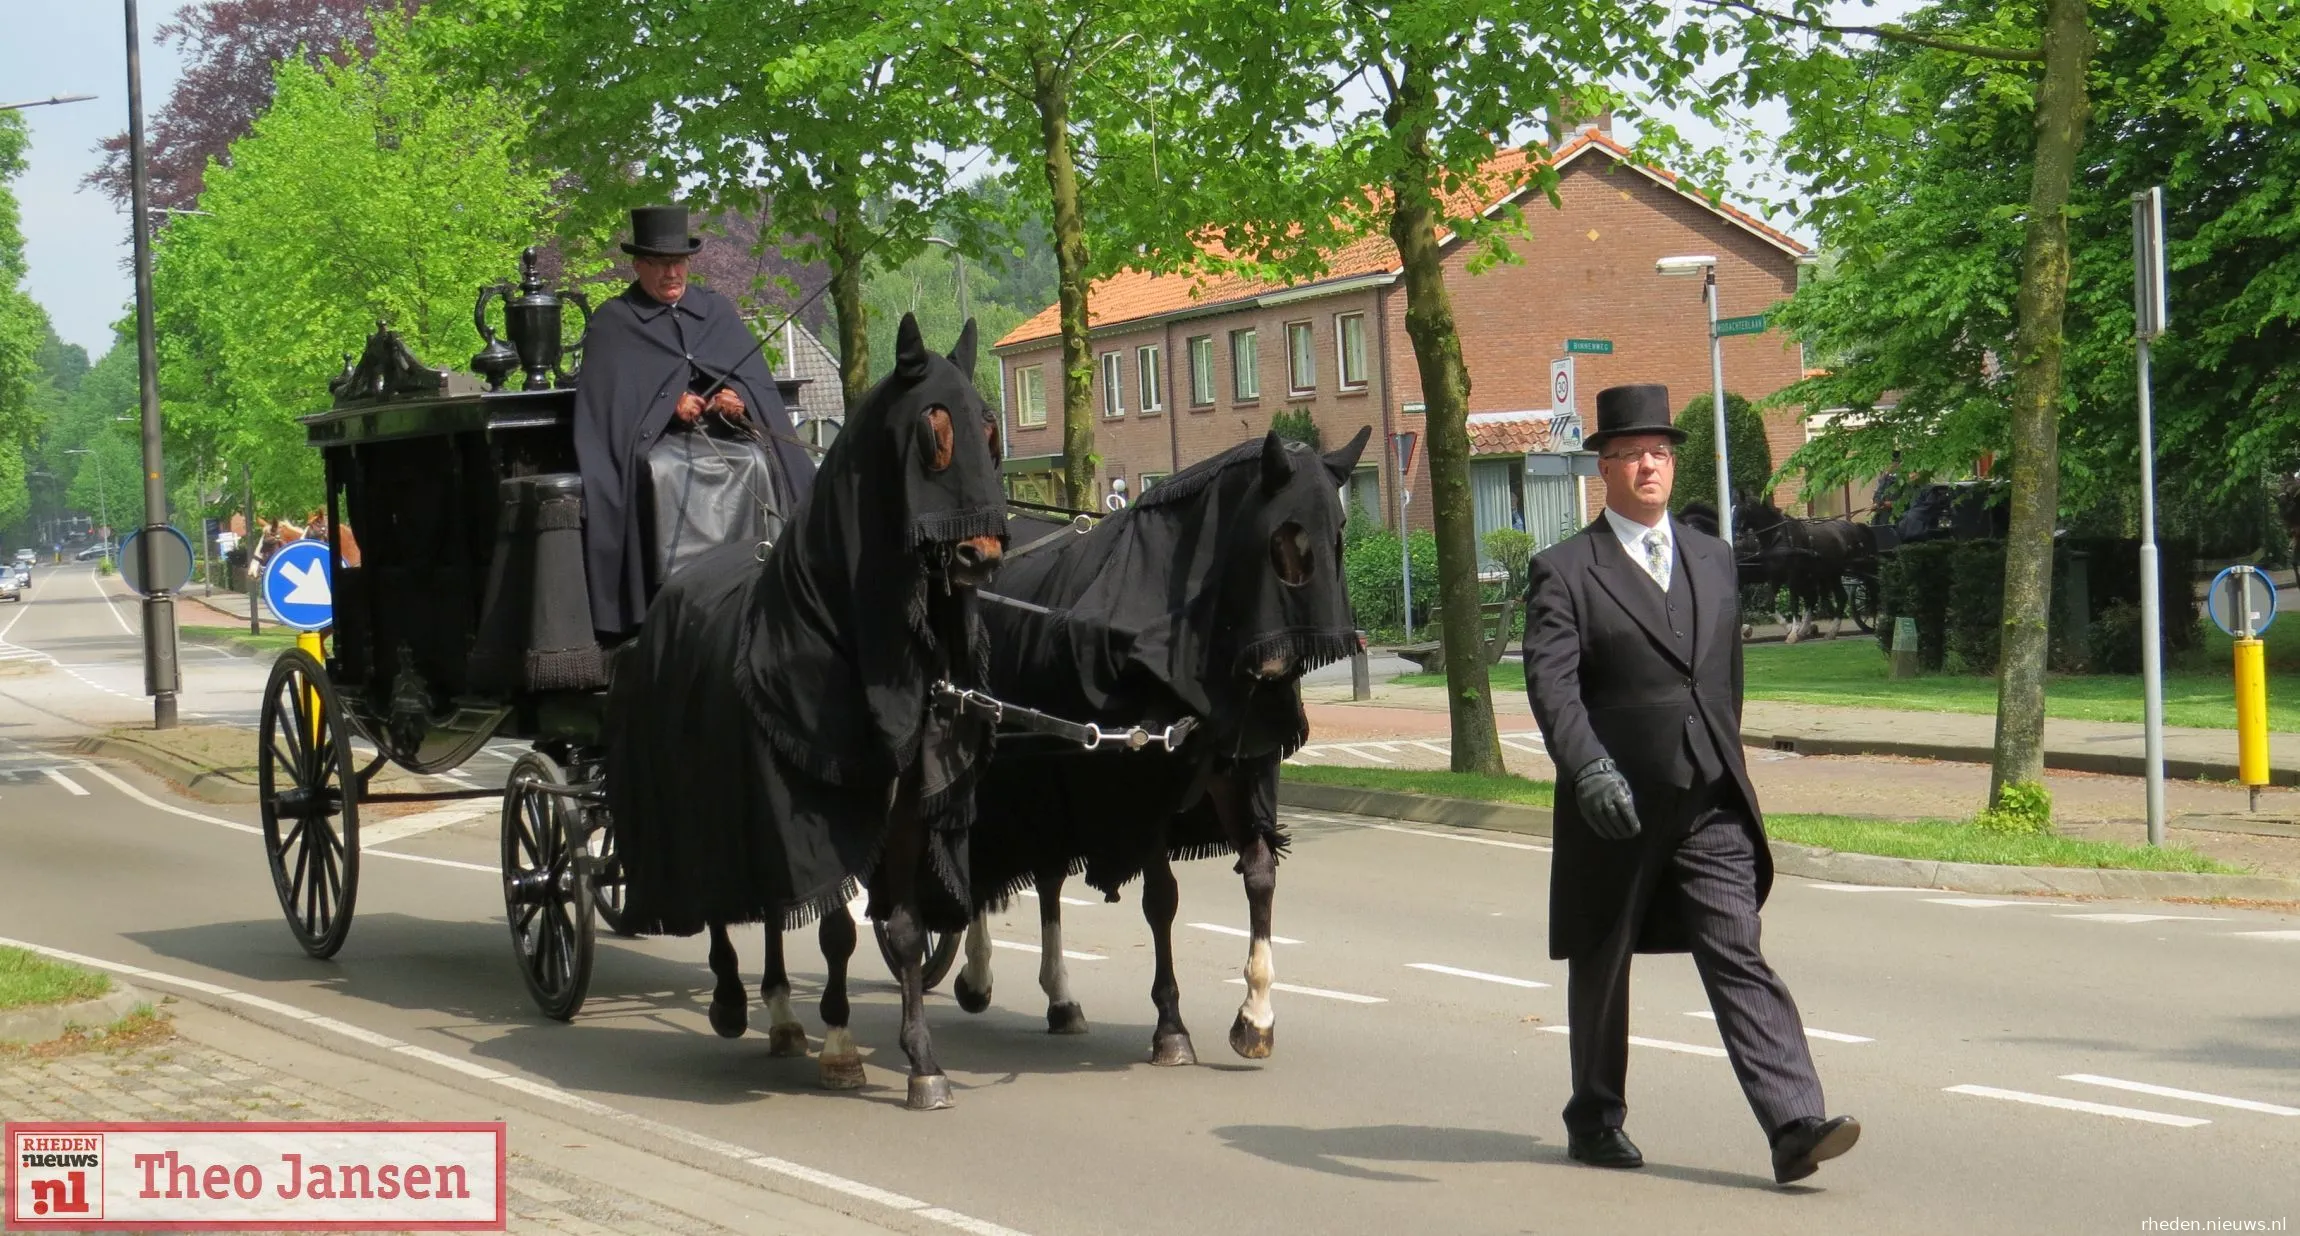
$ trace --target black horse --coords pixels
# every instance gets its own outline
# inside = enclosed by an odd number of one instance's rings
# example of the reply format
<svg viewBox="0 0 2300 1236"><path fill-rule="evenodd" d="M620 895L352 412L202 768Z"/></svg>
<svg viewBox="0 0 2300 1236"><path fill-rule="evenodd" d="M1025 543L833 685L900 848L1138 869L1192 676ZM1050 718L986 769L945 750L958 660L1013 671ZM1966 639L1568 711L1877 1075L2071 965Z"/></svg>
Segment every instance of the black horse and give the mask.
<svg viewBox="0 0 2300 1236"><path fill-rule="evenodd" d="M684 935L710 928L714 1030L740 1035L747 1013L727 924L764 921L775 932L819 916L838 970L855 937L843 906L858 879L870 888L870 914L885 923L903 990L901 1042L911 1064L908 1101L913 1110L949 1106L949 1083L935 1061L923 1017L922 955L928 926L957 931L972 917L965 835L973 814L973 786L991 747L988 726L935 708L935 683L979 684L988 649L973 597L1001 560L1007 517L997 470L996 422L972 384L977 334L971 321L948 359L930 354L908 315L898 330L896 369L867 395L824 460L806 504L770 550L742 544L713 550L683 569L652 603L638 638L618 652L608 702L606 782L627 881L625 917L632 930ZM825 997L824 1073L859 1085L861 1068L842 991Z"/></svg>
<svg viewBox="0 0 2300 1236"><path fill-rule="evenodd" d="M1878 529L1843 519L1791 518L1768 501L1742 499L1735 508L1734 548L1739 582L1745 588L1757 587L1788 595L1789 611L1781 616L1788 628L1787 643L1817 632L1817 620L1833 621L1832 637L1841 633L1844 620L1851 617L1861 629L1868 630L1874 613L1880 560ZM1718 530L1714 510L1703 502L1689 503L1680 515L1691 526L1714 535Z"/></svg>

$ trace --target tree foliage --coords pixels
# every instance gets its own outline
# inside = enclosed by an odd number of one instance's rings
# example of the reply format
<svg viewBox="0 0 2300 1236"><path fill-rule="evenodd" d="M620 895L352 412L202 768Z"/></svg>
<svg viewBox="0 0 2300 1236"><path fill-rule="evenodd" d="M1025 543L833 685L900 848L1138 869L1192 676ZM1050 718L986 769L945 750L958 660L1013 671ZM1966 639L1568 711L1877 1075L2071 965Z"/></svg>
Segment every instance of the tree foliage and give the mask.
<svg viewBox="0 0 2300 1236"><path fill-rule="evenodd" d="M0 113L0 530L18 523L30 510L26 460L40 425L40 355L52 333L45 313L20 286L27 272L17 199L7 184L24 171L27 134L22 118L12 113Z"/></svg>
<svg viewBox="0 0 2300 1236"><path fill-rule="evenodd" d="M1687 404L1674 423L1688 435L1679 447L1675 482L1670 503L1671 511L1682 511L1688 502L1699 501L1717 507L1713 397L1702 393ZM1729 391L1726 396L1728 427L1728 466L1737 498L1753 496L1761 500L1770 500L1773 471L1770 444L1762 416L1746 397Z"/></svg>
<svg viewBox="0 0 2300 1236"><path fill-rule="evenodd" d="M461 369L479 346L470 311L479 285L515 273L518 253L550 226L550 174L517 161L511 147L526 118L511 101L493 90L458 91L439 82L408 49L402 25L379 26L375 55L317 67L294 59L280 64L274 103L232 149L230 166L211 167L199 205L209 216L186 216L170 227L158 249L154 275L164 408L171 446L194 471L214 471L217 480L250 463L265 506L301 512L316 504L319 465L294 418L325 406L327 382L382 321L430 365Z"/></svg>

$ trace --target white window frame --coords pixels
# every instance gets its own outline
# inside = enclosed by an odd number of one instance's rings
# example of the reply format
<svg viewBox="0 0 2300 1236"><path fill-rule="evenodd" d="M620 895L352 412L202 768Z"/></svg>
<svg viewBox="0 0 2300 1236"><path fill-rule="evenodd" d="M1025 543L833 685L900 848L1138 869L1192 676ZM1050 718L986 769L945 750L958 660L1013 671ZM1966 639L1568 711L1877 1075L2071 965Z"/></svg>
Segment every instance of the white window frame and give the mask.
<svg viewBox="0 0 2300 1236"><path fill-rule="evenodd" d="M1137 499L1149 493L1156 485L1165 481L1170 473L1143 472L1138 474L1136 483L1139 487L1139 492L1135 495Z"/></svg>
<svg viewBox="0 0 2300 1236"><path fill-rule="evenodd" d="M1162 344L1145 344L1136 347L1138 394L1141 400L1140 411L1146 414L1164 411L1163 387Z"/></svg>
<svg viewBox="0 0 2300 1236"><path fill-rule="evenodd" d="M1233 397L1235 402L1257 401L1260 397L1259 374L1258 329L1253 327L1230 331L1230 344L1233 368Z"/></svg>
<svg viewBox="0 0 2300 1236"><path fill-rule="evenodd" d="M1104 351L1100 358L1103 395L1103 416L1107 419L1122 418L1126 412L1123 402L1123 353L1119 350Z"/></svg>
<svg viewBox="0 0 2300 1236"><path fill-rule="evenodd" d="M1044 378L1044 364L1019 367L1015 369L1015 393L1016 405L1015 422L1018 427L1045 427L1047 411Z"/></svg>
<svg viewBox="0 0 2300 1236"><path fill-rule="evenodd" d="M1286 347L1286 369L1289 393L1293 395L1312 394L1316 389L1314 325L1311 321L1293 321L1284 324ZM1301 368L1307 370L1307 382L1298 382L1297 357ZM1297 353L1295 342L1297 328L1303 336L1303 345Z"/></svg>
<svg viewBox="0 0 2300 1236"><path fill-rule="evenodd" d="M1213 335L1192 336L1186 343L1190 364L1190 401L1192 407L1208 407L1213 405L1216 382ZM1203 356L1202 371L1200 364L1201 352Z"/></svg>
<svg viewBox="0 0 2300 1236"><path fill-rule="evenodd" d="M1349 391L1364 390L1369 380L1366 363L1364 331L1365 313L1361 312L1337 314L1335 318L1335 338L1337 357L1337 375L1341 389ZM1356 377L1352 377L1351 359L1347 343L1348 332L1344 323L1353 324L1357 334Z"/></svg>

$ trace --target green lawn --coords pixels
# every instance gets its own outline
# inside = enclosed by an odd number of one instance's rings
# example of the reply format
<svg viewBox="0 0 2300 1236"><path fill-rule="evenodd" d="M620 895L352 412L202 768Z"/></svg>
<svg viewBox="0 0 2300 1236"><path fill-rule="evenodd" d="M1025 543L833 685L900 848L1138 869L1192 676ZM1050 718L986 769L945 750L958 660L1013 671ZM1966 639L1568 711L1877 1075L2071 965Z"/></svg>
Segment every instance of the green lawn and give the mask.
<svg viewBox="0 0 2300 1236"><path fill-rule="evenodd" d="M1997 684L1991 676L1932 674L1910 679L1891 679L1888 661L1872 637L1848 635L1840 639L1789 645L1777 643L1751 644L1745 649L1746 699L1852 707L1994 714ZM2165 720L2168 725L2234 729L2230 640L2214 630L2204 646L2167 670L2164 681ZM2142 690L2138 675L2051 675L2045 705L2049 717L2138 724L2142 719ZM2269 725L2273 731L2300 732L2300 621L2273 626L2269 634ZM1495 689L1523 693L1523 668L1507 660L1491 671ZM1394 680L1403 685L1444 686L1442 675L1412 674Z"/></svg>
<svg viewBox="0 0 2300 1236"><path fill-rule="evenodd" d="M1841 851L1922 860L2017 865L2222 873L2243 871L2182 847L2157 849L2051 836L2014 836L1985 832L1963 823L1937 820L1897 821L1826 815L1768 814L1766 832L1775 839ZM1397 770L1287 765L1281 775L1290 781L1544 807L1554 805L1554 784L1520 777Z"/></svg>
<svg viewBox="0 0 2300 1236"><path fill-rule="evenodd" d="M267 658L296 646L296 631L268 624L260 633L250 634L244 626L232 627L188 625L180 627L181 634L189 641L229 646Z"/></svg>
<svg viewBox="0 0 2300 1236"><path fill-rule="evenodd" d="M0 1009L79 1001L100 997L109 990L110 984L106 976L53 962L19 949L0 947Z"/></svg>

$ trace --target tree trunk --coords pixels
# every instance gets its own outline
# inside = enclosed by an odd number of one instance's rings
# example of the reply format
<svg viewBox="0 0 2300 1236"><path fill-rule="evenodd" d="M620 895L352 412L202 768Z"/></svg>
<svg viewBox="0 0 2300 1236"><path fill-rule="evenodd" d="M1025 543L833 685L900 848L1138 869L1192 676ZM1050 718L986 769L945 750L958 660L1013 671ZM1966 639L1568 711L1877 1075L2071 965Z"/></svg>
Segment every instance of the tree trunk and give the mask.
<svg viewBox="0 0 2300 1236"><path fill-rule="evenodd" d="M1989 803L1998 806L2008 785L2041 782L2053 532L2057 517L2057 423L2063 391L2064 318L2070 275L2067 217L2071 183L2089 111L2085 80L2094 41L2087 23L2086 0L2047 0L2043 44L2044 70L2035 111L2036 141L2014 344L2015 375L2009 441L2012 468L2010 522L2006 545L1998 711Z"/></svg>
<svg viewBox="0 0 2300 1236"><path fill-rule="evenodd" d="M1481 602L1465 414L1470 385L1443 270L1432 190L1434 171L1428 145L1429 114L1435 102L1416 58L1409 53L1384 121L1406 156L1392 180L1393 205L1388 229L1401 257L1406 294L1405 327L1412 344L1423 395L1432 509L1436 525L1442 629L1451 730L1451 767L1455 772L1504 773L1490 690L1489 670L1483 651Z"/></svg>
<svg viewBox="0 0 2300 1236"><path fill-rule="evenodd" d="M1093 373L1088 320L1088 254L1070 126L1069 69L1063 64L1041 53L1032 59L1034 101L1040 122L1043 165L1051 199L1053 244L1057 262L1062 371L1063 471L1064 501L1075 507L1092 507L1100 459L1094 454Z"/></svg>
<svg viewBox="0 0 2300 1236"><path fill-rule="evenodd" d="M841 209L831 224L830 292L838 338L842 394L845 408L851 413L860 408L871 385L867 312L863 298L863 264L867 247L854 208Z"/></svg>

